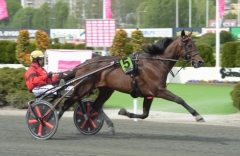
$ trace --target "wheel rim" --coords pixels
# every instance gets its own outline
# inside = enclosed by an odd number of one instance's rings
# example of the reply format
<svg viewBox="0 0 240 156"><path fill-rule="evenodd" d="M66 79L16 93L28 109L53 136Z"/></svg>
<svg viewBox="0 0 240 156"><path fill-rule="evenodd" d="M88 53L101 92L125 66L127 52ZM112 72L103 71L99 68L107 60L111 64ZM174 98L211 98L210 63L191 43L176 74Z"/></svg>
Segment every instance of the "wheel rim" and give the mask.
<svg viewBox="0 0 240 156"><path fill-rule="evenodd" d="M41 118L42 117L46 114L48 114L41 122L34 118L34 116L28 111L26 116L28 129L31 135L36 138L39 139L48 139L52 137L56 131L58 126L58 121L57 114L55 110L51 110L51 104L44 103L42 102L38 102L32 106L32 110L33 110L37 117L37 118Z"/></svg>
<svg viewBox="0 0 240 156"><path fill-rule="evenodd" d="M96 134L102 127L104 122L103 118L99 113L94 111L91 106L94 101L92 100L87 99L87 100L82 101L86 108L87 116L89 116L89 118L85 118L83 113L79 105L75 108L74 115L74 122L76 127L80 132L84 134L91 135Z"/></svg>

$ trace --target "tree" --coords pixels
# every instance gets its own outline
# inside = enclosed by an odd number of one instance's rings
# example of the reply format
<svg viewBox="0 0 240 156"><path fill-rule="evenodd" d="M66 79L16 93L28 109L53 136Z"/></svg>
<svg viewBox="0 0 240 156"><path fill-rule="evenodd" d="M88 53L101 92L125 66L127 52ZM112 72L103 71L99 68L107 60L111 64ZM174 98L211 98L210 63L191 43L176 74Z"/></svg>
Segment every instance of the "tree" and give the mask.
<svg viewBox="0 0 240 156"><path fill-rule="evenodd" d="M73 29L74 28L78 28L78 23L79 23L77 18L74 17L74 15L69 15L67 19L67 21L64 25L64 28L69 28Z"/></svg>
<svg viewBox="0 0 240 156"><path fill-rule="evenodd" d="M69 12L69 7L68 3L61 1L57 1L57 2L54 6L52 10L54 10L51 13L51 19L54 20L54 28L63 28L65 23L66 23Z"/></svg>
<svg viewBox="0 0 240 156"><path fill-rule="evenodd" d="M138 23L139 22L139 26L140 28L143 27L142 23L143 23L146 16L146 12L142 12L147 10L146 5L147 7L147 2L145 2L147 1L143 2L140 4L139 5L136 10L135 17L135 22L136 20L135 24L135 28L139 27L138 26L137 22ZM138 21L139 19L140 21ZM142 19L144 20L141 20Z"/></svg>
<svg viewBox="0 0 240 156"><path fill-rule="evenodd" d="M116 32L115 36L113 42L113 43L110 49L109 49L111 56L124 56L126 55L125 50L125 45L127 42L127 34L125 30L121 29L117 31Z"/></svg>
<svg viewBox="0 0 240 156"><path fill-rule="evenodd" d="M35 43L36 49L42 51L43 53L48 49L50 45L50 41L48 36L47 33L41 30L38 30L35 34Z"/></svg>
<svg viewBox="0 0 240 156"><path fill-rule="evenodd" d="M25 66L29 66L30 65L30 61L29 46L29 32L26 30L20 30L19 35L17 40L16 53L16 58L19 62Z"/></svg>
<svg viewBox="0 0 240 156"><path fill-rule="evenodd" d="M132 32L131 41L132 47L133 45L133 53L135 53L141 51L142 49L145 45L146 40L145 39L141 31L140 30L136 30Z"/></svg>
<svg viewBox="0 0 240 156"><path fill-rule="evenodd" d="M143 2L148 1L146 0L132 0L134 1L126 0L112 0L112 10L114 15L114 19L116 19L117 23L126 23L126 19L127 15L133 13L136 19L137 14L136 12L136 8Z"/></svg>
<svg viewBox="0 0 240 156"><path fill-rule="evenodd" d="M32 20L33 28L50 28L50 10L49 5L48 3L44 3L39 9L36 9L36 11L33 17L33 22ZM42 18L39 18L40 17Z"/></svg>
<svg viewBox="0 0 240 156"><path fill-rule="evenodd" d="M15 15L14 15L12 24L13 28L31 28L32 26L32 22L31 22L34 15L36 9L29 7L23 9L19 9Z"/></svg>
<svg viewBox="0 0 240 156"><path fill-rule="evenodd" d="M142 19L143 23L143 27L149 27L147 28L154 27L152 28L167 27L175 27L176 25L176 1L162 0L148 0L147 3L143 2L147 12L144 15ZM192 12L191 25L193 27L198 27L205 26L206 22L206 1L192 0L192 4L191 11ZM178 15L179 13L178 23L179 27L188 27L189 23L189 1L183 0L178 0ZM209 19L215 19L215 8L213 5L213 1L209 1Z"/></svg>
<svg viewBox="0 0 240 156"><path fill-rule="evenodd" d="M230 0L230 3L238 3L238 0Z"/></svg>
<svg viewBox="0 0 240 156"><path fill-rule="evenodd" d="M141 17L143 25L143 27L155 28L164 27L175 27L175 1L163 0L148 0L148 2L146 8L146 12L143 17Z"/></svg>
<svg viewBox="0 0 240 156"><path fill-rule="evenodd" d="M237 14L234 14L230 12L228 14L224 15L224 19L223 17L224 20L229 19L237 19L238 15L237 17Z"/></svg>
<svg viewBox="0 0 240 156"><path fill-rule="evenodd" d="M6 18L0 21L0 26L2 27L11 28L11 24L12 24L13 17L18 10L22 8L21 4L20 3L15 1L16 0L8 0L6 1L8 13L8 18Z"/></svg>
<svg viewBox="0 0 240 156"><path fill-rule="evenodd" d="M187 0L179 0L178 8L179 12L179 27L189 27L189 0L185 1ZM198 5L199 1L193 0L192 0L191 9L190 8L191 12L191 26L194 26L195 25L197 20L196 21L197 17L197 9L196 4Z"/></svg>
<svg viewBox="0 0 240 156"><path fill-rule="evenodd" d="M206 27L206 1L193 0L193 6L194 4L197 9L196 12L195 18L196 19L192 18L193 23L193 27ZM208 18L209 20L211 19L215 19L216 7L214 5L215 0L211 0L207 1L209 2L209 12L208 10L209 14Z"/></svg>

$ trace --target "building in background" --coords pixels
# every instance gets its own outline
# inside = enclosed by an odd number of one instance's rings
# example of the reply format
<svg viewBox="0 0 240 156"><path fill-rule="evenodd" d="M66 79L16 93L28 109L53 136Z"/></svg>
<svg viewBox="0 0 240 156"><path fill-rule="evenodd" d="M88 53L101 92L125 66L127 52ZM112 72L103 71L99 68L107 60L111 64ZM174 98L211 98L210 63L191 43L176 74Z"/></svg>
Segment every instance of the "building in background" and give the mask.
<svg viewBox="0 0 240 156"><path fill-rule="evenodd" d="M27 7L40 8L45 2L49 4L51 8L54 4L55 4L57 0L21 0L21 4L23 8Z"/></svg>
<svg viewBox="0 0 240 156"><path fill-rule="evenodd" d="M21 0L21 4L23 8L27 7L40 8L45 2L49 4L51 8L52 7L53 7L54 4L58 1L60 0ZM74 10L75 12L76 1L78 0L64 0L64 1L69 3L69 9L71 14L73 14Z"/></svg>
<svg viewBox="0 0 240 156"><path fill-rule="evenodd" d="M236 27L237 25L237 19L226 19L225 21L224 19L220 27ZM215 29L216 25L216 20L209 20L208 24L209 22L209 26L207 27L214 27Z"/></svg>

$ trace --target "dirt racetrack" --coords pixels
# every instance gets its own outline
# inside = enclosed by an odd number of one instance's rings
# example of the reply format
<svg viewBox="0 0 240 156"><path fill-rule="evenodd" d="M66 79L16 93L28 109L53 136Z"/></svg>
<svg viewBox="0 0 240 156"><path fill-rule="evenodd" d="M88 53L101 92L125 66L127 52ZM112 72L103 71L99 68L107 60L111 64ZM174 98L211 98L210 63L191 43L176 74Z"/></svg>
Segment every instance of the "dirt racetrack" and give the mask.
<svg viewBox="0 0 240 156"><path fill-rule="evenodd" d="M194 118L189 115L185 118L183 114L171 114L160 112L155 117L151 115L148 120L138 120L138 122L134 122L133 119L128 119L124 117L116 117L109 112L106 109L106 113L113 119L115 125L116 135L112 136L108 134L106 123L98 134L89 136L83 135L78 132L74 125L71 112L66 113L60 121L58 129L55 135L49 140L37 140L32 137L28 131L25 122L25 110L20 111L0 110L0 141L0 156L65 156L148 156L152 155L157 156L204 156L240 156L240 150L239 146L240 140L240 131L238 114L233 117L234 121L232 122L226 122L233 119L227 116L221 118L219 117L210 118L210 116L205 116L205 121L209 120L210 123L195 123ZM219 121L214 124L213 120L217 120Z"/></svg>

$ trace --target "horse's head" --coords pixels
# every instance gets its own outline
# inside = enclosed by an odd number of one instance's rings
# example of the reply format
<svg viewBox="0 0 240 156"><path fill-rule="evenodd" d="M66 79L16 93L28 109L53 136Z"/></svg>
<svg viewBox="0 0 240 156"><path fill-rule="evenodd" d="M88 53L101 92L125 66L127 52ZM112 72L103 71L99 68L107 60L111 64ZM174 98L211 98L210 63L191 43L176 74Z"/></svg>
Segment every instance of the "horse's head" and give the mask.
<svg viewBox="0 0 240 156"><path fill-rule="evenodd" d="M181 33L181 38L180 38L182 49L180 53L180 56L184 58L186 61L190 62L193 67L196 68L202 67L204 65L204 61L197 50L195 43L191 38L192 32L191 32L187 35L185 35L185 31L183 29Z"/></svg>

